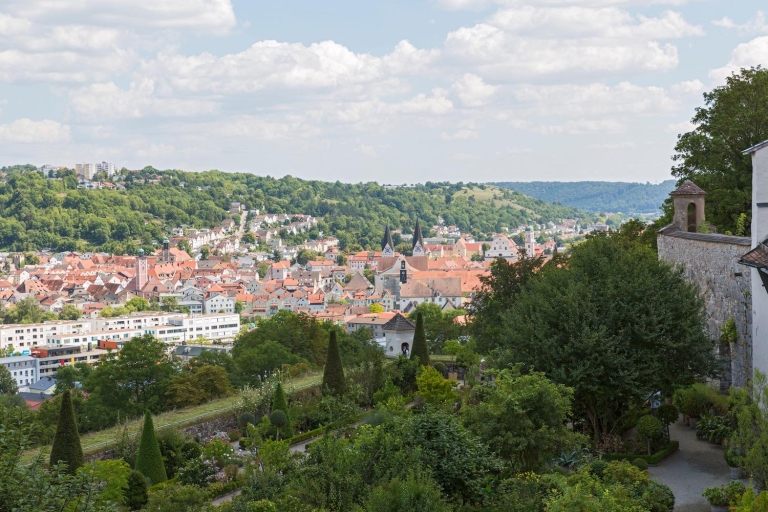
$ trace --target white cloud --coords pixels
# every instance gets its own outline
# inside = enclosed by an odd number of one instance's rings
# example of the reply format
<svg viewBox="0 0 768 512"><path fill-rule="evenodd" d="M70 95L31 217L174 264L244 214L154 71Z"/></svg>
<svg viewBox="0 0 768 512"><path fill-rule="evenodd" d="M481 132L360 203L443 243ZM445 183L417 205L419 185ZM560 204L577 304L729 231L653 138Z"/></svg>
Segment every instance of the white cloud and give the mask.
<svg viewBox="0 0 768 512"><path fill-rule="evenodd" d="M768 36L762 36L745 43L739 44L733 51L730 61L724 66L710 71L709 75L713 80L723 81L733 72L737 72L741 69L764 64L768 61Z"/></svg>
<svg viewBox="0 0 768 512"><path fill-rule="evenodd" d="M458 152L460 153L454 153L452 156L453 160L460 161L475 161L481 159L478 155L470 153L464 153Z"/></svg>
<svg viewBox="0 0 768 512"><path fill-rule="evenodd" d="M577 135L593 133L615 133L625 131L625 125L617 120L613 119L578 119L576 120L570 120L561 124L541 125L535 130L544 135L551 135L562 134Z"/></svg>
<svg viewBox="0 0 768 512"><path fill-rule="evenodd" d="M680 134L689 132L695 129L697 126L689 121L683 121L683 122L668 124L664 130L669 133Z"/></svg>
<svg viewBox="0 0 768 512"><path fill-rule="evenodd" d="M699 79L693 79L695 80L686 81L679 83L671 85L671 91L675 93L680 95L691 96L697 96L701 94L707 90L707 88Z"/></svg>
<svg viewBox="0 0 768 512"><path fill-rule="evenodd" d="M26 118L22 118L14 121L8 124L0 125L0 141L11 143L53 143L66 142L70 137L70 128L55 121L49 120L36 121Z"/></svg>
<svg viewBox="0 0 768 512"><path fill-rule="evenodd" d="M494 5L508 6L511 5L519 5L525 3L546 6L582 6L599 7L617 5L683 5L698 0L437 0L437 3L447 10L475 10L484 9Z"/></svg>
<svg viewBox="0 0 768 512"><path fill-rule="evenodd" d="M479 139L479 133L477 130L465 129L460 129L452 133L443 132L440 137L444 140L460 140Z"/></svg>
<svg viewBox="0 0 768 512"><path fill-rule="evenodd" d="M217 110L217 106L214 102L199 100L188 100L171 97L157 97L155 84L153 80L145 79L138 82L131 82L129 90L123 90L112 82L94 84L82 89L75 91L70 95L69 108L74 115L81 119L87 120L122 119L139 118L151 116L168 117L189 117L212 113Z"/></svg>
<svg viewBox="0 0 768 512"><path fill-rule="evenodd" d="M179 55L160 54L156 61L147 65L147 70L154 76L167 78L174 88L192 91L211 91L229 93L250 92L269 87L310 88L328 88L372 82L387 78L391 75L414 73L435 60L440 53L435 50L419 50L406 41L400 42L391 53L382 57L354 53L346 47L332 41L325 41L307 46L299 43L281 43L271 40L257 42L243 52L217 57L208 53L187 57Z"/></svg>
<svg viewBox="0 0 768 512"><path fill-rule="evenodd" d="M524 85L517 89L515 96L523 105L533 109L534 113L539 116L563 116L570 117L597 116L609 114L637 114L674 111L680 106L667 95L664 89L659 87L642 87L626 82L622 82L613 87L602 83L594 83L586 85L578 85L570 84L547 86Z"/></svg>
<svg viewBox="0 0 768 512"><path fill-rule="evenodd" d="M360 144L354 151L368 157L375 158L378 156L374 148L370 145Z"/></svg>
<svg viewBox="0 0 768 512"><path fill-rule="evenodd" d="M6 0L5 8L17 15L25 18L43 22L60 19L74 19L87 24L117 26L129 26L145 29L149 27L165 29L193 29L218 32L225 31L235 26L236 20L233 8L230 0L122 0L118 2L111 0Z"/></svg>
<svg viewBox="0 0 768 512"><path fill-rule="evenodd" d="M637 148L637 143L630 141L614 143L598 143L586 145L587 149L598 149L611 150L628 149Z"/></svg>
<svg viewBox="0 0 768 512"><path fill-rule="evenodd" d="M729 29L735 29L742 33L747 33L752 34L768 32L768 25L766 22L766 15L763 11L758 11L754 18L742 24L737 24L730 18L726 16L721 19L711 21L712 25Z"/></svg>
<svg viewBox="0 0 768 512"><path fill-rule="evenodd" d="M477 107L486 104L493 96L499 88L485 83L481 77L471 73L466 73L457 81L451 87L451 91L457 96L464 106L469 107Z"/></svg>
<svg viewBox="0 0 768 512"><path fill-rule="evenodd" d="M453 110L453 104L446 96L447 91L437 88L432 90L433 94L430 98L424 94L420 94L411 99L392 106L392 111L409 114L426 114L443 115Z"/></svg>
<svg viewBox="0 0 768 512"><path fill-rule="evenodd" d="M203 125L199 133L210 133L222 136L261 141L273 141L302 138L315 136L320 133L316 128L307 123L302 116L288 115L279 120L274 120L256 116L243 115L235 118Z"/></svg>

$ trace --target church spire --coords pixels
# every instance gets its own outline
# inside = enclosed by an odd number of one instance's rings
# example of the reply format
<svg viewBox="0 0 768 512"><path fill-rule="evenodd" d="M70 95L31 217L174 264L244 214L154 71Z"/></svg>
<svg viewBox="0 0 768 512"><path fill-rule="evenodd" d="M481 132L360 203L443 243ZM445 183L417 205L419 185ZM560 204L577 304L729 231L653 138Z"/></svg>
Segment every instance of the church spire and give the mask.
<svg viewBox="0 0 768 512"><path fill-rule="evenodd" d="M394 245L390 231L388 223L385 227L384 235L382 241L382 257L394 257Z"/></svg>
<svg viewBox="0 0 768 512"><path fill-rule="evenodd" d="M413 238L413 256L425 256L424 243L419 219L417 217L416 224L414 229Z"/></svg>

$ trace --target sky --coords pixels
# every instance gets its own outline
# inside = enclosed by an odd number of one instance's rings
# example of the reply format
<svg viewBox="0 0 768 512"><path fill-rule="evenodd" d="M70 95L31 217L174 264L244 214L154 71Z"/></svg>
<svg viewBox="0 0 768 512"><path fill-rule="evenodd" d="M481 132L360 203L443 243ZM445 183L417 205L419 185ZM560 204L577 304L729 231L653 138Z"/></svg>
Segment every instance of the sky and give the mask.
<svg viewBox="0 0 768 512"><path fill-rule="evenodd" d="M689 122L707 91L724 84L727 76L741 68L768 63L768 4L761 0L322 0L19 0L0 1L0 165L26 163L74 167L75 163L107 161L132 169L150 166L197 171L208 169L348 182L410 183L432 181L568 181L591 180L658 182L669 178L676 136L694 128Z"/></svg>

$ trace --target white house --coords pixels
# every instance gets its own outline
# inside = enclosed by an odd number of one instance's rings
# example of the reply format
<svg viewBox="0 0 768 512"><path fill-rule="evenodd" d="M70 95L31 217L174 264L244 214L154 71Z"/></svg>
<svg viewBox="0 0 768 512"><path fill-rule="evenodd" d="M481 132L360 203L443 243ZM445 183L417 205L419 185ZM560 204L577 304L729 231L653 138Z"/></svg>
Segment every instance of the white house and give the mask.
<svg viewBox="0 0 768 512"><path fill-rule="evenodd" d="M235 312L235 303L236 301L234 297L229 297L225 295L215 295L205 299L203 302L203 309L205 314L212 314L222 312L231 314Z"/></svg>
<svg viewBox="0 0 768 512"><path fill-rule="evenodd" d="M503 234L498 234L494 236L489 248L485 254L485 260L493 260L497 258L503 258L509 261L516 260L518 252L516 244L505 235Z"/></svg>

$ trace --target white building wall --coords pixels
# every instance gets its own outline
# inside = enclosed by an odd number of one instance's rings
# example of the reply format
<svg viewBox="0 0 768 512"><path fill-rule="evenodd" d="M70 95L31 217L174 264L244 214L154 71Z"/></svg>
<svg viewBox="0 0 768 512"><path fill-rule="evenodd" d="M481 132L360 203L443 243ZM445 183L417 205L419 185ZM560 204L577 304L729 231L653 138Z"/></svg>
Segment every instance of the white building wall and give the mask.
<svg viewBox="0 0 768 512"><path fill-rule="evenodd" d="M768 147L763 147L752 153L753 178L752 185L752 247L756 247L768 237L768 207L757 204L768 204ZM768 373L768 291L764 286L757 269L751 268L752 307L753 349L753 366L764 373Z"/></svg>

